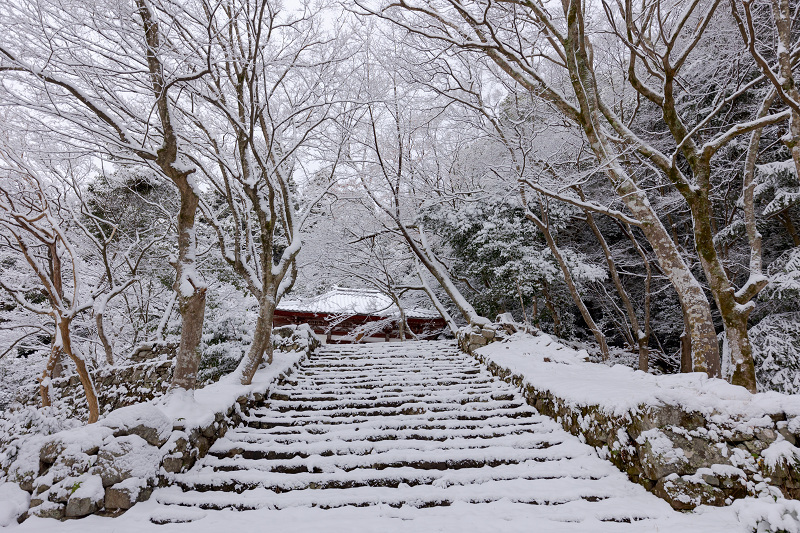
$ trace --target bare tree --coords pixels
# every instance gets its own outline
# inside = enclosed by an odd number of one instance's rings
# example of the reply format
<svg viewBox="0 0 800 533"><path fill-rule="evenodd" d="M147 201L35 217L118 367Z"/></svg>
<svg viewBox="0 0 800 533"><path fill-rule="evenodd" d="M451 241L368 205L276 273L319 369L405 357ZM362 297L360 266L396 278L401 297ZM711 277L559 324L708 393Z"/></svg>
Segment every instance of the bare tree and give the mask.
<svg viewBox="0 0 800 533"><path fill-rule="evenodd" d="M607 360L609 356L609 350L605 336L592 317L580 294L564 257L551 232L546 210L540 200L540 216L530 210L523 188L520 192L525 210L525 217L534 223L544 237L561 270L571 296L582 317L592 332L599 346L603 360Z"/></svg>
<svg viewBox="0 0 800 533"><path fill-rule="evenodd" d="M198 153L192 157L213 189L213 196L202 208L216 234L223 257L258 300L259 308L253 342L239 369L242 383L249 383L265 356L272 363L271 331L275 308L284 294L292 288L296 275L296 258L302 246L301 229L316 200L312 198L302 207L295 191L302 173L298 158L304 153L307 164L315 149L325 153L328 161L317 159L329 181L333 182L342 144L320 148L322 131L330 125L338 86L346 77L340 72L348 44L334 32L326 33L319 29L319 16L306 10L296 13L282 10L278 2L237 0L206 13L208 25L217 37L208 53L225 59L211 63L210 72L193 89L190 104L180 111L195 128L187 142L194 142Z"/></svg>
<svg viewBox="0 0 800 533"><path fill-rule="evenodd" d="M2 170L3 177L0 183L0 241L5 249L11 250L28 265L31 275L21 277L15 265L0 272L0 287L11 296L18 305L29 312L47 319L53 326L53 344L40 383L40 394L43 406L49 406L51 402L50 381L62 355L69 357L75 365L88 405L90 424L98 420L99 410L97 395L84 355L77 350L73 342L72 325L78 316L93 309L97 301L106 301L125 290L128 285L116 285L107 290L103 279L92 284L85 271L83 256L69 236L68 224L71 216L63 204L64 193L32 166L24 163L6 150L0 151L7 164ZM44 296L46 307L30 296L37 290Z"/></svg>
<svg viewBox="0 0 800 533"><path fill-rule="evenodd" d="M655 2L633 7L632 3L605 5L609 21L621 43L631 51L628 63L629 83L644 97L660 108L677 145L671 157L635 134L606 101L600 84L585 2L567 1L559 9L536 2L525 1L500 3L446 1L423 4L401 0L385 10L366 2L357 2L364 10L389 19L409 31L487 57L518 84L549 104L567 119L580 126L601 166L646 236L655 253L662 271L675 286L683 307L684 320L691 337L694 369L720 375L720 357L708 301L673 239L650 204L647 195L623 165L622 152L632 150L669 179L691 208L697 249L722 318L737 367L732 381L754 390L753 367L746 326L752 299L766 282L756 274L738 292L727 278L714 248L710 194L711 159L716 152L737 137L787 118L787 113L768 114L757 119L727 126L699 143L694 139L707 135L706 125L755 84L748 82L717 103L707 115L687 126L675 106L676 76L704 35L719 3L702 4L693 1L684 9ZM639 67L660 84L657 90L638 78ZM689 164L694 178L685 176L678 161L679 153Z"/></svg>
<svg viewBox="0 0 800 533"><path fill-rule="evenodd" d="M193 175L196 170L185 156L174 111L179 92L187 84L207 74L207 64L200 63L198 50L208 41L206 29L193 24L197 17L189 14L191 9L213 8L206 4L179 5L171 2L158 3L156 8L147 0L136 0L135 4L97 4L66 7L54 0L40 10L31 4L5 5L2 12L2 29L8 38L0 48L0 75L15 82L6 85L6 100L29 110L45 128L60 135L77 150L90 152L98 150L115 158L138 161L154 168L177 188L181 200L177 220L178 243L177 256L172 264L176 272L175 290L183 323L172 388L191 389L195 386L205 305L206 284L197 270L195 221L199 200L199 192ZM194 33L196 39L190 48L176 49L163 37L160 17L167 21L168 26Z"/></svg>
<svg viewBox="0 0 800 533"><path fill-rule="evenodd" d="M619 40L627 47L629 55L628 66L629 83L638 93L658 109L674 142L672 155L664 155L655 144L636 135L607 106L601 110L612 128L628 141L633 148L666 176L690 208L696 250L721 316L733 366L732 382L746 387L754 393L756 386L752 348L747 331L749 316L754 306L752 301L768 283L760 268L761 245L752 214L752 198L745 183L745 218L751 254L750 277L738 289L725 268L723 257L714 242L716 232L713 199L714 186L714 156L737 138L789 118L791 109L770 114L768 102L774 97L768 96L758 116L738 121L724 120L733 105L772 72L768 69L745 83L737 71L727 79L719 75L713 82L727 88L725 97L719 97L700 115L679 105L679 99L688 90L681 78L693 53L699 54L704 46L719 48L708 30L714 24L725 24L725 19L719 8L720 2L677 2L673 5L657 1L640 6L604 3L608 18ZM780 62L792 80L788 48ZM679 155L686 162L688 172L680 168ZM743 35L748 35L740 18L739 27ZM652 16L639 18L641 12L651 12ZM794 82L789 82L786 89L791 93ZM775 22L780 25L783 18L779 15ZM734 6L734 18L739 13ZM751 134L751 144L757 140ZM778 8L776 16L784 12Z"/></svg>
<svg viewBox="0 0 800 533"><path fill-rule="evenodd" d="M362 123L363 138L355 142L348 163L362 185L364 191L381 213L387 217L414 255L436 280L469 324L480 325L489 324L490 320L479 315L454 283L446 266L436 255L430 244L423 223L414 221L416 214L410 192L415 189L414 181L419 172L415 169L414 144L418 139L418 131L414 126L410 117L413 112L409 103L390 98L383 104L369 104ZM404 207L413 207L406 213ZM397 94L396 84L393 91Z"/></svg>

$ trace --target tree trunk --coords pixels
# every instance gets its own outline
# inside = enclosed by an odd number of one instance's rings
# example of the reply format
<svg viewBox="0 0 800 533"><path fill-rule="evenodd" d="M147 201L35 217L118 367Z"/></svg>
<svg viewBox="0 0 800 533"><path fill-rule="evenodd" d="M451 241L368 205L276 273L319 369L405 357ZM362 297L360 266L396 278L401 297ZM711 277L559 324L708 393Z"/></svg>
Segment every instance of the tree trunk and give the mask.
<svg viewBox="0 0 800 533"><path fill-rule="evenodd" d="M640 256L643 262L646 272L645 285L644 289L645 293L644 306L644 320L643 337L638 338L639 344L639 369L645 372L649 372L649 342L651 334L650 319L650 308L651 292L650 288L652 276L651 267L647 255L637 241L629 225L623 225L617 221L628 236L637 252Z"/></svg>
<svg viewBox="0 0 800 533"><path fill-rule="evenodd" d="M51 392L51 381L54 377L56 367L61 357L61 353L57 346L53 344L44 370L40 379L40 384L39 388L42 407L48 407L52 405Z"/></svg>
<svg viewBox="0 0 800 533"><path fill-rule="evenodd" d="M753 354L753 348L749 338L747 326L749 312L747 313L737 313L726 320L725 332L728 346L731 352L730 359L733 366L733 372L730 380L732 384L743 386L753 393L757 393L757 384Z"/></svg>
<svg viewBox="0 0 800 533"><path fill-rule="evenodd" d="M526 331L529 326L529 322L521 290L518 277L516 281L517 290L524 322L526 329Z"/></svg>
<svg viewBox="0 0 800 533"><path fill-rule="evenodd" d="M75 354L72 349L71 343L70 328L71 320L67 320L61 319L58 324L58 333L61 343L61 348L66 355L75 363L78 375L84 390L85 395L89 412L88 423L95 423L99 418L99 404L94 385L83 358Z"/></svg>
<svg viewBox="0 0 800 533"><path fill-rule="evenodd" d="M196 256L195 217L199 199L185 177L178 181L181 201L178 217L178 258L174 266L176 270L176 279L174 289L177 295L177 302L182 321L180 342L176 358L176 364L170 388L192 390L196 387L197 374L201 355L199 347L201 342L205 308L206 288L195 269Z"/></svg>
<svg viewBox="0 0 800 533"><path fill-rule="evenodd" d="M559 316L552 298L552 296L547 288L546 284L543 284L542 291L545 297L545 304L551 315L553 319L554 325L554 334L559 337L563 335L563 330L561 320Z"/></svg>
<svg viewBox="0 0 800 533"><path fill-rule="evenodd" d="M404 342L406 340L405 327L405 323L404 314L401 310L400 318L398 326L398 330L399 340L400 342Z"/></svg>
<svg viewBox="0 0 800 533"><path fill-rule="evenodd" d="M421 244L415 241L402 221L389 211L385 211L393 218L399 230L405 239L409 248L437 281L459 310L466 321L470 324L482 325L489 324L490 320L480 316L467 301L452 281L449 274L439 265L428 247L423 229L419 229Z"/></svg>
<svg viewBox="0 0 800 533"><path fill-rule="evenodd" d="M584 303L577 289L568 267L562 255L551 234L547 225L527 208L525 216L537 226L544 236L552 252L558 263L573 299L583 318L592 332L600 348L603 360L608 360L609 356L609 349L604 335L594 321Z"/></svg>
<svg viewBox="0 0 800 533"><path fill-rule="evenodd" d="M199 347L201 339L205 308L206 286L196 269L196 249L195 218L199 203L199 197L190 176L196 171L179 160L179 141L173 125L168 92L169 87L164 77L165 71L158 55L162 49L161 37L158 20L151 10L148 0L136 0L138 13L142 20L145 40L147 61L155 103L161 125L163 138L162 145L157 152L156 164L178 189L180 200L180 206L177 218L178 242L178 259L173 265L176 271L176 278L174 289L178 296L177 301L182 320L181 338L176 359L176 365L169 390L178 388L188 390L195 389L200 356Z"/></svg>
<svg viewBox="0 0 800 533"><path fill-rule="evenodd" d="M662 271L671 282L679 298L692 346L692 366L694 371L704 372L713 377L719 377L720 361L719 349L709 303L701 286L683 259L676 245L651 207L643 191L629 179L618 187L621 196L636 218L643 222L642 230L655 253Z"/></svg>
<svg viewBox="0 0 800 533"><path fill-rule="evenodd" d="M105 334L103 320L103 313L98 312L95 316L95 320L98 336L103 347L107 364L113 367L114 363L114 360L112 347Z"/></svg>
<svg viewBox="0 0 800 533"><path fill-rule="evenodd" d="M741 304L737 299L735 290L726 274L713 241L713 233L710 222L712 216L710 202L705 192L705 188L701 188L689 203L693 213L695 244L710 288L720 312L728 345L731 351L731 362L734 368L730 383L743 386L752 392L756 392L756 384L752 346L747 331L747 320L754 306L752 300ZM709 374L717 377L721 377L721 366L709 368ZM766 279L762 284L757 282L754 286L766 284Z"/></svg>
<svg viewBox="0 0 800 533"><path fill-rule="evenodd" d="M680 337L680 373L688 373L693 371L692 364L692 355L691 338L687 331L687 327L686 325Z"/></svg>
<svg viewBox="0 0 800 533"><path fill-rule="evenodd" d="M445 321L453 336L457 334L458 328L452 317L430 287L423 273L419 262L415 262L416 270L422 286L424 290L439 313Z"/></svg>
<svg viewBox="0 0 800 533"><path fill-rule="evenodd" d="M565 4L569 40L564 44L571 84L580 106L580 112L577 118L601 167L613 184L619 196L635 218L641 222L641 228L656 255L661 269L676 289L692 340L694 370L705 372L710 376L717 376L720 368L720 356L709 303L699 283L693 275L661 221L650 204L646 194L633 180L621 165L617 151L605 134L600 117L600 98L588 49L590 45L583 32L580 2Z"/></svg>
<svg viewBox="0 0 800 533"><path fill-rule="evenodd" d="M265 290L259 302L259 312L256 323L254 334L253 341L248 352L240 363L237 370L240 374L240 380L241 384L246 385L250 384L258 368L264 359L264 355L267 354L267 363L271 365L273 358L273 346L271 340L275 307L277 306L271 293Z"/></svg>
<svg viewBox="0 0 800 533"><path fill-rule="evenodd" d="M800 246L800 235L796 229L794 225L792 220L791 215L788 210L783 212L778 215L779 220L782 222L787 232L791 236L792 240L794 246Z"/></svg>
<svg viewBox="0 0 800 533"><path fill-rule="evenodd" d="M638 348L639 354L639 369L646 372L648 369L649 352L646 340L646 335L639 326L639 322L629 296L622 283L620 278L610 249L603 235L596 223L590 210L584 208L584 212L588 224L599 243L603 251L612 280L626 311L631 327L631 333ZM576 189L581 199L585 201L583 193L578 186Z"/></svg>
<svg viewBox="0 0 800 533"><path fill-rule="evenodd" d="M792 8L788 0L771 0L771 8L778 41L777 58L780 74L778 80L781 84L782 92L786 95L785 102L790 105L791 113L788 134L781 139L790 151L795 167L796 175L800 180L800 110L797 106L800 102L800 96L795 79L793 53L796 43L793 39L792 31L794 26Z"/></svg>

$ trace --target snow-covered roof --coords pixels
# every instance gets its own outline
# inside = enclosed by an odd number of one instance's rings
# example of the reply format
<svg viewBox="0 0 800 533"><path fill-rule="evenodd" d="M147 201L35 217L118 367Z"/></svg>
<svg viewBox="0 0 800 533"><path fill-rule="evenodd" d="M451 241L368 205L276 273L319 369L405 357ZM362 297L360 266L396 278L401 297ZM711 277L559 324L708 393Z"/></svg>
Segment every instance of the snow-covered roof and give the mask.
<svg viewBox="0 0 800 533"><path fill-rule="evenodd" d="M342 314L351 315L365 315L387 317L398 315L399 311L392 299L379 291L370 289L354 289L335 286L332 290L315 297L299 300L282 300L277 307L278 310L308 313ZM432 310L421 308L409 308L403 307L407 318L423 318L427 319L438 318L439 314Z"/></svg>

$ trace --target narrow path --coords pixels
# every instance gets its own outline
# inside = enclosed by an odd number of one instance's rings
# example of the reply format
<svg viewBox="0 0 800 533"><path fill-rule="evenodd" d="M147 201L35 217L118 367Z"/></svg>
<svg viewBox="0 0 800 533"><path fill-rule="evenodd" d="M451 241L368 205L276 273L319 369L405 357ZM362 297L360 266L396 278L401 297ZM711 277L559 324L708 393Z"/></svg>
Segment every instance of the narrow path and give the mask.
<svg viewBox="0 0 800 533"><path fill-rule="evenodd" d="M353 506L429 507L497 502L524 504L531 521L612 522L636 531L651 520L671 513L667 504L627 480L626 476L550 419L530 407L513 387L491 375L475 361L447 342L410 342L399 344L335 345L318 350L285 382L274 388L262 407L252 410L242 426L230 430L191 471L178 476L175 485L155 491L153 498L158 505L153 522L190 521L193 509L281 509L311 507L323 509Z"/></svg>

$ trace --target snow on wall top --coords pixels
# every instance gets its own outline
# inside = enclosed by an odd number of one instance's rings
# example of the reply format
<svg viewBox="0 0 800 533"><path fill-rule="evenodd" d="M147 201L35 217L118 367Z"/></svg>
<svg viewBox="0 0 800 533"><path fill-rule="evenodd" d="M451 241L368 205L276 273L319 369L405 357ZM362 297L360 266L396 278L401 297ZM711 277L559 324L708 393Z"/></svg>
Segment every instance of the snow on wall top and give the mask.
<svg viewBox="0 0 800 533"><path fill-rule="evenodd" d="M368 315L384 317L394 316L399 314L398 308L388 296L376 290L366 289L355 289L335 286L332 290L316 297L300 300L283 300L277 305L277 310L310 313L341 314L348 315ZM440 317L436 311L420 308L403 308L407 318L431 319Z"/></svg>
<svg viewBox="0 0 800 533"><path fill-rule="evenodd" d="M701 373L693 373L657 376L632 369L619 364L611 366L583 361L589 355L583 350L577 351L558 342L548 335L530 336L516 333L505 342L497 342L476 350L478 354L499 365L525 377L525 382L541 390L548 390L573 405L580 406L597 405L608 414L621 415L647 405L654 406L660 404L681 406L688 410L703 413L713 422L736 420L753 422L762 419L765 424L771 423L768 415L783 412L796 423L800 423L800 395L788 395L775 392L752 394L742 387L732 385L721 379L712 379Z"/></svg>

